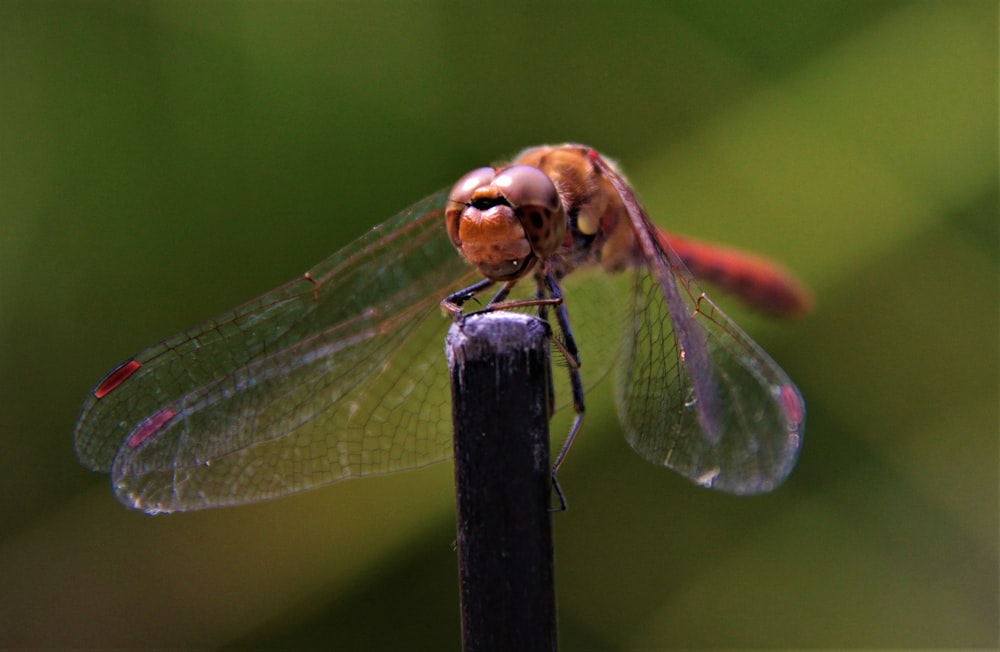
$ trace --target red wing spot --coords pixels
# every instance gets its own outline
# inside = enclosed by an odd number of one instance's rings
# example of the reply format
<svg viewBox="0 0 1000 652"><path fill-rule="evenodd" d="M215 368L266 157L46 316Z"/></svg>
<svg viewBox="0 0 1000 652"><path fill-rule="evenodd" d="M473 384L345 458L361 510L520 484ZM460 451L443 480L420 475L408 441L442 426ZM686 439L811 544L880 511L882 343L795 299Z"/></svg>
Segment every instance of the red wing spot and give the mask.
<svg viewBox="0 0 1000 652"><path fill-rule="evenodd" d="M137 371L141 367L141 363L133 359L120 365L107 374L98 385L93 392L94 397L99 400L114 390Z"/></svg>
<svg viewBox="0 0 1000 652"><path fill-rule="evenodd" d="M800 395L794 386L786 384L781 387L779 399L782 407L789 422L797 425L801 424L804 414L804 406Z"/></svg>
<svg viewBox="0 0 1000 652"><path fill-rule="evenodd" d="M159 432L176 414L171 408L167 407L160 410L142 422L131 434L126 443L131 448L136 448L145 441Z"/></svg>

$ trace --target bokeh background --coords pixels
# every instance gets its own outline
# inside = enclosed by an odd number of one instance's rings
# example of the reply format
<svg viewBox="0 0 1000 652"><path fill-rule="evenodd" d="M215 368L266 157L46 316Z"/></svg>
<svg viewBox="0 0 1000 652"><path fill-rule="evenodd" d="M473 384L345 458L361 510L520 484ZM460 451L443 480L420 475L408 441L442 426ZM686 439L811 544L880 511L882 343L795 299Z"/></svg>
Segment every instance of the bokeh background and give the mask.
<svg viewBox="0 0 1000 652"><path fill-rule="evenodd" d="M754 249L781 259L813 286L817 309L796 323L768 323L736 309L739 319L800 384L810 410L799 468L780 491L755 499L716 495L639 459L620 436L607 381L592 390L585 428L560 476L572 506L554 519L561 644L568 650L734 647L994 647L998 645L998 27L996 2L722 1L595 3L21 2L0 4L0 646L326 647L336 649L457 649L459 640L451 465L343 484L266 504L154 518L118 506L105 479L77 466L70 431L83 396L108 368L144 347L292 278L369 228L474 167L542 142L585 141L621 161L654 218L669 229Z"/></svg>

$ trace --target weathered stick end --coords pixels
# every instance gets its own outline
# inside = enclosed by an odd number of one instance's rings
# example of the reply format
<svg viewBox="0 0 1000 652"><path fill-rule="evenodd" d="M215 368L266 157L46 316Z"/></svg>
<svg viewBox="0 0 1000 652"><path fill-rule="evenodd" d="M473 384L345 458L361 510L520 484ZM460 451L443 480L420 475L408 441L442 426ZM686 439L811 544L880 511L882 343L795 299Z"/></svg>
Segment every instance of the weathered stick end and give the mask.
<svg viewBox="0 0 1000 652"><path fill-rule="evenodd" d="M463 650L556 650L556 629L550 506L551 480L548 437L550 360L548 326L540 319L522 314L501 311L467 316L462 325L454 324L447 335L447 351L452 384Z"/></svg>

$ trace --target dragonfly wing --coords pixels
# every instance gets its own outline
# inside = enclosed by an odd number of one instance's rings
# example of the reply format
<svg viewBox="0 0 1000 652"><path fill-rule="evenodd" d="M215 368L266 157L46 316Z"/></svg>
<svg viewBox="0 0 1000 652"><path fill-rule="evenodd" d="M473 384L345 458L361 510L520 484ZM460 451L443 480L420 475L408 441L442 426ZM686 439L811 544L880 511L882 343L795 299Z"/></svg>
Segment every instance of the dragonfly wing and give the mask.
<svg viewBox="0 0 1000 652"><path fill-rule="evenodd" d="M238 308L150 348L122 367L128 371L123 381L110 375L85 402L74 435L79 459L95 470L111 471L114 490L122 502L149 511L170 511L253 502L300 491L346 478L413 468L448 457L451 451L446 368L441 350L447 322L436 307L442 296L475 275L455 252L442 225L446 191L429 197L376 228L297 279Z"/></svg>
<svg viewBox="0 0 1000 652"><path fill-rule="evenodd" d="M611 166L595 155L594 159L625 203L642 265L635 271L632 316L625 334L616 391L620 417L630 445L648 461L671 468L703 486L738 494L767 492L780 484L794 467L803 432L805 408L801 394L782 369L732 321L708 299L676 253L656 233L656 228L638 203L631 188Z"/></svg>
<svg viewBox="0 0 1000 652"><path fill-rule="evenodd" d="M616 389L619 412L627 440L642 457L653 463L669 467L702 485L739 495L767 492L780 484L794 467L804 424L804 403L796 387L770 357L704 296L691 311L676 319L663 295L661 280L648 270L638 270L635 275L633 325L626 333ZM682 345L681 328L688 337L688 351Z"/></svg>

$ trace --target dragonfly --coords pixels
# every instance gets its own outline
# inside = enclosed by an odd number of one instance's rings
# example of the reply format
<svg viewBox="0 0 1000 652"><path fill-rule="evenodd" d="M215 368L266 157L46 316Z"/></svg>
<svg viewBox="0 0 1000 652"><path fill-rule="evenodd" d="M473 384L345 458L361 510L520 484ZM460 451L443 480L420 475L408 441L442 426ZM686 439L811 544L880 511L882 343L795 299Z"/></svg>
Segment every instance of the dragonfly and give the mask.
<svg viewBox="0 0 1000 652"><path fill-rule="evenodd" d="M446 314L462 321L466 304L496 284L501 287L482 309L499 310L535 307L543 318L554 312L559 331L552 340L566 360L568 392L576 418L553 467L558 468L581 426L586 391L616 366L615 400L626 441L647 461L672 469L704 487L735 494L766 493L781 484L793 469L803 437L806 403L787 373L707 297L698 280L714 285L764 313L780 317L801 315L812 305L808 290L782 266L748 252L666 233L653 223L615 163L585 145L568 144L527 148L508 163L479 168L381 224L288 283L142 351L105 374L84 401L74 432L75 452L83 465L110 476L114 495L125 505L154 514L251 503L351 479L417 468L452 457L448 376L442 347ZM568 315L580 308L572 329Z"/></svg>

